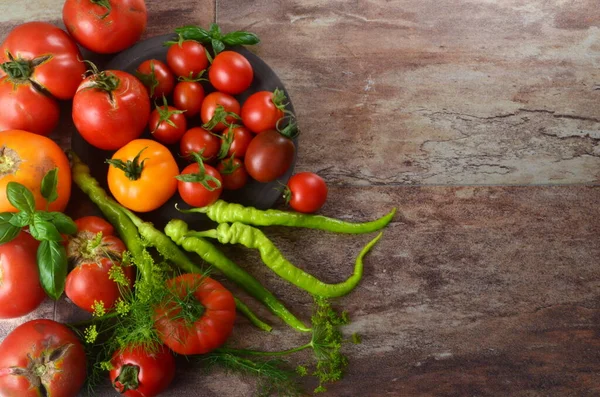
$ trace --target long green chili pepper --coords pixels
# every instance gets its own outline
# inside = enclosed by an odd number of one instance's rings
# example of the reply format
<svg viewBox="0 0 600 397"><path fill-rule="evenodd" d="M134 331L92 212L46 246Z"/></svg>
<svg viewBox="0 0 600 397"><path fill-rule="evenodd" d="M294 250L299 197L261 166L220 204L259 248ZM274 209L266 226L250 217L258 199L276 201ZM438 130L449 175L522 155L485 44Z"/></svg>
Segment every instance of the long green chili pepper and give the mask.
<svg viewBox="0 0 600 397"><path fill-rule="evenodd" d="M284 320L287 324L300 331L309 332L312 330L307 327L290 312L285 307L281 302L256 279L229 259L219 250L209 242L201 238L193 237L187 237L188 230L188 226L184 221L175 219L170 221L165 228L165 233L186 251L196 253L204 260L218 269L229 279L245 290L255 298L263 303L275 314Z"/></svg>
<svg viewBox="0 0 600 397"><path fill-rule="evenodd" d="M357 257L353 274L346 281L336 284L327 284L298 268L288 261L284 257L274 244L259 229L237 222L230 225L225 223L219 224L216 229L200 232L189 232L185 236L215 238L223 244L241 244L249 248L258 249L264 263L280 277L302 289L316 296L331 298L346 295L356 287L362 278L363 270L363 258L381 237L383 233L380 233L364 247Z"/></svg>
<svg viewBox="0 0 600 397"><path fill-rule="evenodd" d="M235 203L229 203L222 200L218 200L211 205L204 207L185 210L179 209L183 213L204 213L212 220L219 223L229 223L240 222L246 224L258 226L268 226L275 225L310 228L340 233L357 234L373 232L381 229L389 224L397 210L394 208L386 215L376 220L362 223L353 223L326 217L319 215L313 215L269 209L270 210L259 210L253 207L248 207Z"/></svg>

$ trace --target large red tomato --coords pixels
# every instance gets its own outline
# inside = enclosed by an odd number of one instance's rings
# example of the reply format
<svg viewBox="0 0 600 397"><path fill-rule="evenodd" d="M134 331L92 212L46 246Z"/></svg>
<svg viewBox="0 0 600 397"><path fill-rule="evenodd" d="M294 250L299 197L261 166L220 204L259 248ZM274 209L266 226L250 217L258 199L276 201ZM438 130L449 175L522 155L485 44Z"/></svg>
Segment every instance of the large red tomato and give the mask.
<svg viewBox="0 0 600 397"><path fill-rule="evenodd" d="M0 396L7 397L34 397L45 396L76 397L83 384L86 376L86 354L81 343L72 331L62 324L51 320L43 319L37 319L25 323L19 326L10 333L0 345Z"/></svg>
<svg viewBox="0 0 600 397"><path fill-rule="evenodd" d="M63 9L63 21L70 34L84 47L94 52L105 54L115 53L124 50L138 41L145 30L147 22L147 12L144 0L66 0Z"/></svg>
<svg viewBox="0 0 600 397"><path fill-rule="evenodd" d="M137 78L130 74L119 70L109 70L93 74L84 80L79 87L73 101L72 115L75 126L83 138L92 145L103 150L116 150L140 136L147 125L150 114L150 102L146 88Z"/></svg>
<svg viewBox="0 0 600 397"><path fill-rule="evenodd" d="M67 33L52 24L44 22L30 22L18 26L11 31L2 45L0 55L0 63L3 64L0 71L0 77L5 75L22 80L31 80L58 99L71 99L75 93L86 69L79 51L75 43ZM32 113L38 108L31 108ZM10 62L12 57L15 62Z"/></svg>

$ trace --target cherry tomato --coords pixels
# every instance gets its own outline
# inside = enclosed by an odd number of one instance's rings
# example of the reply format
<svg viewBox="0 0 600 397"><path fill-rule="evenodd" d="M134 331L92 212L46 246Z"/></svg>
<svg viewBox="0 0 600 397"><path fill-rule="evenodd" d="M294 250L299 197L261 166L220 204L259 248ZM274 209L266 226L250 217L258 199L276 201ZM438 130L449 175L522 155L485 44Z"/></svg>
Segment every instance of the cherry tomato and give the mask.
<svg viewBox="0 0 600 397"><path fill-rule="evenodd" d="M245 163L246 169L250 176L256 180L263 183L270 182L278 178L284 174L292 164L295 152L295 147L291 139L283 136L275 130L268 130L255 136L248 147L245 158Z"/></svg>
<svg viewBox="0 0 600 397"><path fill-rule="evenodd" d="M136 70L136 75L149 91L150 97L155 99L170 95L174 88L175 84L175 77L166 64L156 59L150 59L141 63Z"/></svg>
<svg viewBox="0 0 600 397"><path fill-rule="evenodd" d="M246 128L242 126L237 125L232 128L227 130L226 134L232 134L232 137L225 136L225 140L231 138L231 143L227 153L227 157L235 156L237 158L243 158L246 154L249 145L255 135Z"/></svg>
<svg viewBox="0 0 600 397"><path fill-rule="evenodd" d="M223 188L223 181L221 176L217 170L212 166L203 164L205 170L204 174L200 173L201 166L197 163L194 163L187 166L182 172L180 178L185 178L185 175L195 175L197 181L190 181L178 180L178 190L181 197L188 205L195 207L203 207L214 203L221 195ZM213 178L206 178L207 175ZM218 183L214 180L218 180ZM208 189L205 185L209 187Z"/></svg>
<svg viewBox="0 0 600 397"><path fill-rule="evenodd" d="M276 90L275 93L267 91L262 91L252 94L245 102L241 110L242 121L246 127L256 134L270 129L275 129L278 121L284 116L283 107L283 103L285 96L282 91Z"/></svg>
<svg viewBox="0 0 600 397"><path fill-rule="evenodd" d="M49 23L43 22L28 22L15 27L6 38L0 49L0 63L10 62L9 54L23 66L18 69L19 80L25 81L29 79L35 82L57 99L65 100L73 98L85 72L86 68L76 44L68 34L59 28ZM33 107L27 110L32 113L38 111L37 107ZM0 69L0 78L7 73ZM15 73L9 73L10 77L14 77Z"/></svg>
<svg viewBox="0 0 600 397"><path fill-rule="evenodd" d="M177 43L170 46L167 52L167 62L172 71L178 76L192 78L197 76L208 67L208 60L204 46L196 41L190 40L186 40L181 43Z"/></svg>
<svg viewBox="0 0 600 397"><path fill-rule="evenodd" d="M217 90L228 94L235 95L240 94L250 87L253 79L253 69L249 61L242 55L233 51L223 51L216 56L213 61L209 70L209 81Z"/></svg>
<svg viewBox="0 0 600 397"><path fill-rule="evenodd" d="M175 107L185 111L184 115L188 118L194 117L200 113L202 103L205 97L205 93L204 89L200 83L191 81L183 81L176 84L173 94L173 100Z"/></svg>
<svg viewBox="0 0 600 397"><path fill-rule="evenodd" d="M112 368L110 371L110 378L114 388L120 393L127 397L154 397L166 390L171 383L175 375L175 360L168 348L163 345L155 352L146 352L141 346L129 347L119 350L114 353L111 360Z"/></svg>
<svg viewBox="0 0 600 397"><path fill-rule="evenodd" d="M71 174L69 161L61 148L52 140L43 136L19 130L0 132L0 163L2 167L0 174L0 212L13 212L17 211L8 200L6 194L6 189L9 182L19 182L28 188L34 195L36 209L41 210L46 209L47 202L41 193L41 181L48 171L58 167L57 200L49 204L48 210L61 212L65 210L71 194Z"/></svg>
<svg viewBox="0 0 600 397"><path fill-rule="evenodd" d="M59 105L55 100L45 95L38 90L30 83L17 83L12 81L9 77L6 76L0 79L0 131L16 129L20 129L46 136L50 134L56 127L59 121Z"/></svg>
<svg viewBox="0 0 600 397"><path fill-rule="evenodd" d="M211 351L221 346L227 339L231 333L235 319L235 302L232 294L217 281L199 274L188 273L167 281L167 284L173 294L181 299L186 299L186 305L178 305L174 298L159 306L155 311L155 326L161 339L170 349L179 354L203 354Z"/></svg>
<svg viewBox="0 0 600 397"><path fill-rule="evenodd" d="M86 353L81 343L75 334L64 325L52 320L42 319L36 319L25 323L14 329L4 340L0 345L0 396L36 397L45 396L76 397L86 378Z"/></svg>
<svg viewBox="0 0 600 397"><path fill-rule="evenodd" d="M115 153L112 157L107 177L109 189L117 201L125 207L138 212L146 212L154 210L163 205L177 190L178 182L175 178L179 173L178 166L169 149L154 140L138 139L130 142ZM138 161L133 161L138 155ZM122 166L129 161L129 165ZM117 166L112 164L122 164Z"/></svg>
<svg viewBox="0 0 600 397"><path fill-rule="evenodd" d="M156 108L150 115L149 124L150 132L155 139L165 144L173 144L178 142L186 132L187 126L186 119L182 111L167 105L165 99L164 106Z"/></svg>
<svg viewBox="0 0 600 397"><path fill-rule="evenodd" d="M0 245L0 319L16 318L31 312L39 306L44 299L46 295L40 283L36 255L39 242L23 230L11 241Z"/></svg>
<svg viewBox="0 0 600 397"><path fill-rule="evenodd" d="M208 123L212 118L218 106L222 106L226 112L230 112L239 115L240 111L240 104L235 98L227 94L219 92L213 92L205 97L201 109L201 118L203 123ZM220 122L211 129L217 132L225 129L226 125ZM232 116L228 116L224 119L227 123L231 124L235 122L235 118Z"/></svg>
<svg viewBox="0 0 600 397"><path fill-rule="evenodd" d="M131 74L116 70L109 70L94 74L85 79L79 87L73 101L72 115L74 124L81 135L88 143L100 149L107 150L116 150L140 136L147 125L150 113L150 102L147 91L143 84Z"/></svg>
<svg viewBox="0 0 600 397"><path fill-rule="evenodd" d="M284 194L286 200L295 211L306 213L310 213L318 211L326 201L328 190L326 183L321 177L316 174L309 172L302 172L292 176L288 181L287 188Z"/></svg>
<svg viewBox="0 0 600 397"><path fill-rule="evenodd" d="M131 46L139 40L145 30L147 22L147 12L144 0L110 0L106 1L76 0L66 0L63 9L63 21L70 34L84 47L96 53L107 54L119 52Z"/></svg>
<svg viewBox="0 0 600 397"><path fill-rule="evenodd" d="M234 157L222 161L218 164L217 169L221 175L223 182L223 188L226 190L236 190L245 186L248 180L248 174L243 163L240 159Z"/></svg>
<svg viewBox="0 0 600 397"><path fill-rule="evenodd" d="M220 138L212 134L208 131L200 127L195 127L188 130L181 139L180 144L180 152L182 156L191 161L194 160L190 153L200 153L205 160L205 162L210 162L216 159L218 153L220 148L221 142Z"/></svg>

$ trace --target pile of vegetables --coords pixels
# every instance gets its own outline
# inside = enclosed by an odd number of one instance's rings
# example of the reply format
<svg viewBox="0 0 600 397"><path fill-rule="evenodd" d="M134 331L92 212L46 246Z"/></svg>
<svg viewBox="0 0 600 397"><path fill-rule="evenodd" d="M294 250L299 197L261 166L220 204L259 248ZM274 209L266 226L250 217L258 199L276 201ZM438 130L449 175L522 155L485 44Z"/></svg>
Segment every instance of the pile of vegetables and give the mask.
<svg viewBox="0 0 600 397"><path fill-rule="evenodd" d="M351 223L315 214L327 198L327 183L313 172L293 174L282 194L293 211L261 210L221 200L222 190L240 190L251 178L260 183L274 182L288 171L295 153L296 122L282 90L253 92L242 104L235 98L250 88L255 76L251 65L243 55L226 47L257 44L260 40L251 33L238 31L224 34L215 23L207 30L192 25L176 29L178 40L167 43L166 64L156 59L142 60L134 75L118 70L102 70L82 59L76 44L101 54L121 52L139 40L147 24L147 11L143 0L65 0L63 16L68 33L48 23L32 22L17 26L4 41L0 58L0 319L18 318L34 311L46 297L56 300L63 296L89 315L87 321L71 324L39 319L20 324L0 345L0 395L75 397L86 382L91 395L97 383L107 376L116 390L126 396L155 396L167 390L175 375L175 355L196 356L206 366L218 365L262 378L262 393L294 394L298 392L295 378L309 374L318 378L317 392L341 378L348 359L340 352L344 340L340 328L350 320L332 308L330 299L349 294L361 281L365 256L382 236L381 231L357 254L353 273L343 282L329 285L290 262L259 228L274 225L319 229L325 232L358 234L380 231L393 219L396 209L379 219L362 223ZM223 277L235 284L293 329L307 334L307 344L283 351L254 351L226 345L239 312L260 330L268 332L273 328L219 282ZM265 265L284 280L314 297L314 311L307 325L257 279L226 256L212 241L256 249ZM72 120L78 132L90 145L112 151L107 176L108 192L91 176L89 166L73 152L64 153L48 136L57 125L59 114L57 100L73 100ZM177 192L187 207L177 207L182 213L201 214L218 224L213 230L193 230L181 219L172 219L162 231L143 219L144 213L159 209ZM73 183L88 196L104 216L87 216L73 220L65 212ZM315 358L314 368L291 368L278 358L311 348ZM190 163L180 171L176 157L183 157Z"/></svg>

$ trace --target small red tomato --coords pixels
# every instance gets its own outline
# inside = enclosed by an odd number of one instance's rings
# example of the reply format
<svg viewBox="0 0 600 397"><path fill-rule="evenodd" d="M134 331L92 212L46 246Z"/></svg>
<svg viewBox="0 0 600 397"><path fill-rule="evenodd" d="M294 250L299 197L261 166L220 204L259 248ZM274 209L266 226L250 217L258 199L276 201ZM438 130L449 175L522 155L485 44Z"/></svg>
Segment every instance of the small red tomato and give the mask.
<svg viewBox="0 0 600 397"><path fill-rule="evenodd" d="M286 97L283 91L276 89L274 92L264 91L257 92L251 95L245 102L241 110L242 121L246 127L256 134L270 129L275 129L278 122L284 115Z"/></svg>
<svg viewBox="0 0 600 397"><path fill-rule="evenodd" d="M197 163L188 165L177 178L178 180L178 190L181 197L187 204L193 207L202 207L207 206L215 202L221 195L223 188L223 181L221 176L217 170L212 166L203 164L201 160L197 158Z"/></svg>
<svg viewBox="0 0 600 397"><path fill-rule="evenodd" d="M241 93L250 87L253 79L253 69L249 61L242 55L233 51L223 51L216 56L213 61L209 70L209 81L217 90L229 94L236 95Z"/></svg>
<svg viewBox="0 0 600 397"><path fill-rule="evenodd" d="M204 70L208 67L208 60L204 46L196 41L191 40L187 40L182 42L171 45L167 53L167 62L172 71L178 76L190 78L196 77Z"/></svg>
<svg viewBox="0 0 600 397"><path fill-rule="evenodd" d="M255 136L248 147L245 158L245 163L246 169L250 176L256 180L263 183L270 182L284 175L292 164L295 152L295 147L291 139L285 137L275 130L269 130Z"/></svg>
<svg viewBox="0 0 600 397"><path fill-rule="evenodd" d="M112 368L110 372L111 383L118 392L127 397L154 397L166 390L171 383L175 375L175 361L173 355L166 346L162 345L156 352L146 352L141 346L127 347L119 350L114 353L111 360Z"/></svg>
<svg viewBox="0 0 600 397"><path fill-rule="evenodd" d="M226 156L230 157L235 155L236 158L242 158L244 157L251 142L255 135L246 128L242 126L238 125L234 125L225 132L223 138L223 144L228 146L228 150Z"/></svg>
<svg viewBox="0 0 600 397"><path fill-rule="evenodd" d="M233 115L227 115L223 112L232 113L239 116L240 110L240 104L235 98L227 94L219 92L213 92L205 97L201 109L201 118L203 123L205 124L209 123L217 111L220 105L223 109L221 115L224 119L226 123L230 124L234 123L236 119ZM220 120L211 130L216 132L224 130L227 126Z"/></svg>
<svg viewBox="0 0 600 397"><path fill-rule="evenodd" d="M316 174L309 172L302 172L292 176L289 180L284 195L286 200L295 211L306 213L310 213L318 211L326 201L328 190L326 183L321 177Z"/></svg>
<svg viewBox="0 0 600 397"><path fill-rule="evenodd" d="M170 95L173 90L175 83L175 77L166 64L156 59L150 59L141 63L136 70L135 74L146 87L149 91L150 97L155 99Z"/></svg>
<svg viewBox="0 0 600 397"><path fill-rule="evenodd" d="M245 186L248 180L248 174L243 163L240 159L233 157L222 161L217 165L217 169L221 175L223 180L223 188L226 190L236 190Z"/></svg>
<svg viewBox="0 0 600 397"><path fill-rule="evenodd" d="M188 118L190 118L199 114L205 97L205 92L203 87L199 82L189 81L183 81L176 84L173 94L173 100L175 107L185 111L184 115Z"/></svg>
<svg viewBox="0 0 600 397"><path fill-rule="evenodd" d="M179 142L179 141L185 133L187 128L187 122L183 111L168 105L165 97L163 97L164 106L154 108L156 109L151 114L149 120L149 128L152 135L159 142L166 144L173 144Z"/></svg>
<svg viewBox="0 0 600 397"><path fill-rule="evenodd" d="M193 159L192 153L196 153L201 154L205 162L210 162L216 159L220 148L221 142L220 138L214 135L208 131L200 127L195 127L188 130L181 139L180 144L180 154L191 162Z"/></svg>

